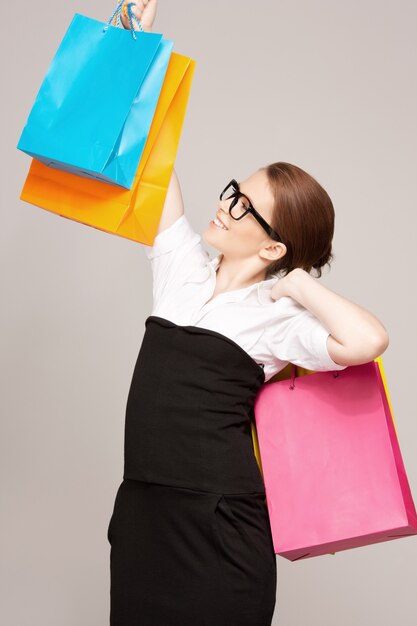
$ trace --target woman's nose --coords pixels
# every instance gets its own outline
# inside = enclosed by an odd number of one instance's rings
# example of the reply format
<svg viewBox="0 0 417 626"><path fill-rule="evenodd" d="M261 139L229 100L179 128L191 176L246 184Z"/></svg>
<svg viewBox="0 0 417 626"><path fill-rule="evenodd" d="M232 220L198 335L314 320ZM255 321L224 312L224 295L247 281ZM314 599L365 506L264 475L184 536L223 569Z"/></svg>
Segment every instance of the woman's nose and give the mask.
<svg viewBox="0 0 417 626"><path fill-rule="evenodd" d="M228 199L224 199L220 200L218 205L219 209L225 212L226 213L228 213L228 209L230 205L231 200L230 198Z"/></svg>

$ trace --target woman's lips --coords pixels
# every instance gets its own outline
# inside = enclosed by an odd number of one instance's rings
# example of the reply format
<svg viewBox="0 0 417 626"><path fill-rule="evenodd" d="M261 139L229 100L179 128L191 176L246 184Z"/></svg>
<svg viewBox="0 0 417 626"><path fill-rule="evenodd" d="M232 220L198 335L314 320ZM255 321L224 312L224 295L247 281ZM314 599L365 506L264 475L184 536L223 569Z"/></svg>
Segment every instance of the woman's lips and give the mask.
<svg viewBox="0 0 417 626"><path fill-rule="evenodd" d="M211 220L210 223L210 225L212 225L217 228L223 230L228 230L226 226L219 220L219 218L214 219L216 220ZM219 221L220 223L220 224L218 223Z"/></svg>

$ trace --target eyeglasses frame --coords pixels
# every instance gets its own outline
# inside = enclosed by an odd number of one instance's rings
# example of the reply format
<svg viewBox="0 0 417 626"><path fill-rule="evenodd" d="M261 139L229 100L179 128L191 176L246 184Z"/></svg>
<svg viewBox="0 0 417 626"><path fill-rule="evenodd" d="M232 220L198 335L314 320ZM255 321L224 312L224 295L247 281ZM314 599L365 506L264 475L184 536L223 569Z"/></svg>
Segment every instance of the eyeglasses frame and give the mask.
<svg viewBox="0 0 417 626"><path fill-rule="evenodd" d="M228 210L231 217L236 221L238 221L247 215L247 213L251 213L262 227L272 239L282 243L283 242L280 236L266 221L253 206L249 198L240 191L239 184L235 179L232 179L220 194L220 200L223 201L223 196L227 189L231 186L235 187L235 192L230 195L227 199L233 198ZM244 197L248 202L249 206L240 217L234 217L231 212L233 208L237 203L240 197Z"/></svg>

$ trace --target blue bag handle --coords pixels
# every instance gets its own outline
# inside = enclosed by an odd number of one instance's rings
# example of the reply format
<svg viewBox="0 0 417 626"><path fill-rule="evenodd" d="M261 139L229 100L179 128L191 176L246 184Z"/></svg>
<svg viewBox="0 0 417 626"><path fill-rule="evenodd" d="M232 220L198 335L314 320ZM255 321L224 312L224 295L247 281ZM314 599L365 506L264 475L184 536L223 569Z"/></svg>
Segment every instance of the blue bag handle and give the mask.
<svg viewBox="0 0 417 626"><path fill-rule="evenodd" d="M132 8L136 4L133 2L129 2L127 5L127 9L129 22L133 38L136 39L135 28L134 30L133 21L135 21L137 26L139 27L139 31L143 33L143 29L141 23L133 12ZM113 13L105 26L104 25L103 32L105 32L108 28L108 27L113 21L116 15L116 22L114 25L119 28L121 24L121 13L124 1L125 0L120 0Z"/></svg>

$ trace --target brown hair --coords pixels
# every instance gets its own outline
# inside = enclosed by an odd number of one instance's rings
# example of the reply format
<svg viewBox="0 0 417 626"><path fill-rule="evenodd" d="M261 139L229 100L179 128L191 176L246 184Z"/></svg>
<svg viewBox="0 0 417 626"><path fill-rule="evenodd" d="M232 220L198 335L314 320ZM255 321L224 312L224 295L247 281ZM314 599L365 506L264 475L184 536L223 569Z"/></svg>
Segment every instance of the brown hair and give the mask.
<svg viewBox="0 0 417 626"><path fill-rule="evenodd" d="M318 182L309 174L297 166L286 162L275 162L259 169L265 171L275 199L275 203L272 220L270 224L279 235L287 249L286 254L266 268L266 278L278 273L284 276L294 269L300 267L311 274L313 267L317 272L317 277L321 277L322 273L321 268L333 260L332 245L334 230L335 214L333 204L328 194Z"/></svg>

